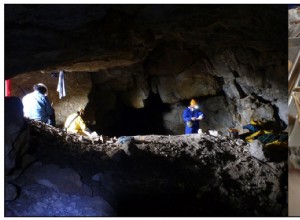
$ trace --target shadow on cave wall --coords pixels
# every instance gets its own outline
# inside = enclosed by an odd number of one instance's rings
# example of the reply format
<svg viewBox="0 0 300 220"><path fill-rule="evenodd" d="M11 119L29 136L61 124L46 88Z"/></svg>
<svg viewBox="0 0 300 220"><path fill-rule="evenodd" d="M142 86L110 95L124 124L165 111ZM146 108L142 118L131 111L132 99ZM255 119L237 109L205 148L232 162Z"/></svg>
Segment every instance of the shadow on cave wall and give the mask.
<svg viewBox="0 0 300 220"><path fill-rule="evenodd" d="M145 107L140 109L133 108L126 105L121 101L117 101L117 108L106 113L104 117L100 115L102 117L102 122L99 122L99 116L96 112L96 125L92 128L98 132L98 133L110 136L119 136L140 135L159 134L164 135L168 132L165 128L163 118L163 113L170 111L169 104L164 104L158 94L150 93L148 97L145 101Z"/></svg>

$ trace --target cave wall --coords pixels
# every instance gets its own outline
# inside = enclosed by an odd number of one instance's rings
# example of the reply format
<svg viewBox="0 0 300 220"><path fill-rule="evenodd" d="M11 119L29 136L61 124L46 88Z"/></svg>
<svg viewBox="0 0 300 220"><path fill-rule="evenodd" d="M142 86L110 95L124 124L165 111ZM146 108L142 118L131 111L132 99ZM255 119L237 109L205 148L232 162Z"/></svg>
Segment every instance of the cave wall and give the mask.
<svg viewBox="0 0 300 220"><path fill-rule="evenodd" d="M31 88L34 82L44 78L51 92L49 96L54 102L58 121L62 121L71 112L81 105L87 105L88 120L96 120L99 130L116 129L121 124L127 107L138 109L149 107L149 94L159 95L162 104L169 104L169 108L164 110L155 120L161 120L167 132L175 134L183 133L184 125L181 117L182 111L191 98L197 98L206 117L200 126L204 129L215 129L225 132L228 127L235 127L239 128L243 125L249 123L251 118L264 118L268 120L281 120L287 125L287 73L286 69L287 49L286 41L287 31L287 14L285 5L5 5L5 79L18 75L15 81L19 87L22 81L19 74L25 75L29 83L26 87ZM52 71L59 69L66 70L67 97L60 101L55 94L57 80L49 78ZM22 51L17 50L22 46Z"/></svg>
<svg viewBox="0 0 300 220"><path fill-rule="evenodd" d="M67 117L71 114L77 111L81 108L85 109L89 101L88 96L92 88L92 83L90 75L87 73L85 74L73 72L71 73L66 72L64 75L65 79L66 96L59 100L59 93L55 90L57 90L58 78L51 75L51 73L35 72L31 73L27 73L16 76L11 79L12 91L11 91L13 96L16 96L22 99L26 93L27 94L33 91L33 85L38 83L42 83L46 85L48 89L48 97L51 103L53 103L53 107L55 110L56 122L56 126L62 127ZM88 119L92 121L94 119L93 114L89 114L90 116Z"/></svg>

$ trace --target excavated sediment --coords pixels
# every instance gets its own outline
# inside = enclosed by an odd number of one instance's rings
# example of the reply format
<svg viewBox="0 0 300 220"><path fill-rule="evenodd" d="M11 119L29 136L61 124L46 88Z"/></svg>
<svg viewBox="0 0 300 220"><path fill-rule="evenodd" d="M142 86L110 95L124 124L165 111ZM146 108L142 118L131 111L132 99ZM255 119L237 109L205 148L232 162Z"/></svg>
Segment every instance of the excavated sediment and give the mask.
<svg viewBox="0 0 300 220"><path fill-rule="evenodd" d="M264 162L252 157L249 151L249 145L240 139L231 139L227 137L206 135L185 135L169 136L153 135L113 138L103 137L103 141L99 140L88 140L75 135L67 135L59 129L37 122L29 121L32 137L31 144L31 153L36 159L44 164L55 164L61 167L68 167L79 173L83 183L91 188L93 196L101 196L113 207L115 216L287 216L287 162ZM10 210L10 215L17 215L12 210L18 205L18 215L22 215L22 206L26 207L31 202L20 195L17 199L6 203L6 210ZM13 182L21 188L26 183L21 175ZM76 215L89 215L89 212L75 212L71 213L58 213L65 216ZM96 173L99 177L99 181L94 181ZM27 215L36 215L31 213L27 211ZM39 194L42 198L44 194Z"/></svg>

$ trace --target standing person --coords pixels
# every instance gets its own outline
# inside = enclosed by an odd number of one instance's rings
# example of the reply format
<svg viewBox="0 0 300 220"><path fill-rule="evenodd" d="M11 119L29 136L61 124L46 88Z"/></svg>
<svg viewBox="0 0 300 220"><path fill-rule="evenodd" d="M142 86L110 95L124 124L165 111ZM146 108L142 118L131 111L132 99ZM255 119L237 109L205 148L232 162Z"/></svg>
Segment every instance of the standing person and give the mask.
<svg viewBox="0 0 300 220"><path fill-rule="evenodd" d="M91 137L91 133L89 129L87 128L85 123L83 119L82 118L84 114L84 110L82 109L80 109L80 110L73 114L69 115L64 125L65 130L70 134L77 134Z"/></svg>
<svg viewBox="0 0 300 220"><path fill-rule="evenodd" d="M54 109L53 109L47 96L47 88L44 84L40 83L33 85L33 88L34 91L24 96L22 100L23 106L24 116L31 119L43 122L50 125L55 126L55 116Z"/></svg>
<svg viewBox="0 0 300 220"><path fill-rule="evenodd" d="M196 101L193 99L192 99L189 106L184 110L183 115L183 119L185 123L185 134L187 134L198 133L199 127L199 121L203 119L203 114L202 112L198 110L198 106Z"/></svg>

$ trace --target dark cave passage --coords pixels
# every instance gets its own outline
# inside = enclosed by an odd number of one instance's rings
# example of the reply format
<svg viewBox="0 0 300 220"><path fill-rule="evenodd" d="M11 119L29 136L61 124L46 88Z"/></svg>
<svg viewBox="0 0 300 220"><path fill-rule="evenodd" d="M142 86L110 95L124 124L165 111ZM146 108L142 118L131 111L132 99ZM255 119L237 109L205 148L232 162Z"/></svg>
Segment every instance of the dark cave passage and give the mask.
<svg viewBox="0 0 300 220"><path fill-rule="evenodd" d="M145 101L145 107L140 109L133 108L126 105L121 102L118 105L116 109L108 113L103 122L105 126L98 128L96 123L95 128L99 133L104 134L110 136L128 136L139 135L162 134L160 135L169 134L165 127L163 119L163 114L170 111L170 105L162 103L160 96L157 94L150 93L148 97Z"/></svg>

